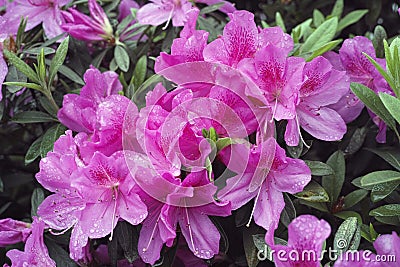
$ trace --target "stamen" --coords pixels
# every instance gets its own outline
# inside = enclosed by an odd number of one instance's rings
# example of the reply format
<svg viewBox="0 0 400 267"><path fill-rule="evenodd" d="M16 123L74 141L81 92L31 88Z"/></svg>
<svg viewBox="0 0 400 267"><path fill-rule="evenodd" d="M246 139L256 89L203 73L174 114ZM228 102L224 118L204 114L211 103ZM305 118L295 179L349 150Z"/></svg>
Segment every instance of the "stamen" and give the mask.
<svg viewBox="0 0 400 267"><path fill-rule="evenodd" d="M272 116L270 122L271 124L273 122L276 112L277 108L278 100L277 96L275 99L275 103Z"/></svg>
<svg viewBox="0 0 400 267"><path fill-rule="evenodd" d="M262 186L260 184L260 187L257 194L256 198L255 198L253 207L248 223L247 222L246 227L250 227L251 221L254 215L256 205L261 191Z"/></svg>
<svg viewBox="0 0 400 267"><path fill-rule="evenodd" d="M295 117L298 130L300 139L301 141L307 149L310 149L310 147L305 141L302 136L301 132L300 125L297 114L296 113L296 117Z"/></svg>
<svg viewBox="0 0 400 267"><path fill-rule="evenodd" d="M112 217L111 234L109 240L110 241L112 241L113 237L114 226L115 222L117 202L118 196L118 190L117 188L113 188L113 195L114 205Z"/></svg>
<svg viewBox="0 0 400 267"><path fill-rule="evenodd" d="M161 29L164 30L166 30L169 25L170 22L172 18L173 13L175 9L175 6L174 6L171 11L169 15L168 19L165 26Z"/></svg>
<svg viewBox="0 0 400 267"><path fill-rule="evenodd" d="M186 202L185 200L185 205L184 210L185 208L186 217L188 225L187 226L189 230L189 232L191 244L193 248L194 249L195 249L193 236L191 228L191 226L189 218L188 211L186 207Z"/></svg>
<svg viewBox="0 0 400 267"><path fill-rule="evenodd" d="M153 229L151 235L149 239L149 241L146 247L145 248L144 247L142 251L145 252L147 251L149 247L155 233L155 231L157 227L159 221L159 219L160 221L161 211L157 219Z"/></svg>

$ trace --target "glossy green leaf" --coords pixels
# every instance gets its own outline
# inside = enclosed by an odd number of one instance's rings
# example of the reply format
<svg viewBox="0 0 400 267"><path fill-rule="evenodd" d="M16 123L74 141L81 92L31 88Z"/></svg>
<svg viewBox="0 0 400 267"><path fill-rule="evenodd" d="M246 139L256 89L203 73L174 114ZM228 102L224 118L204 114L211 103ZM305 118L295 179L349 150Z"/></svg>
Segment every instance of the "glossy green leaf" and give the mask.
<svg viewBox="0 0 400 267"><path fill-rule="evenodd" d="M311 202L329 202L329 198L328 194L323 187L316 182L315 181L311 181L304 189L303 191L296 194L294 195L298 198Z"/></svg>
<svg viewBox="0 0 400 267"><path fill-rule="evenodd" d="M400 171L400 150L397 148L385 147L387 148L372 149L374 148L366 148L366 150L374 153L383 159L399 171Z"/></svg>
<svg viewBox="0 0 400 267"><path fill-rule="evenodd" d="M347 195L344 198L344 208L347 208L345 209L352 207L357 204L365 198L368 194L369 193L368 190L363 189L359 189L351 192Z"/></svg>
<svg viewBox="0 0 400 267"><path fill-rule="evenodd" d="M396 129L396 125L395 121L383 104L378 95L377 95L369 88L363 85L356 83L351 83L351 89L356 96L370 109L382 119L390 128L395 129Z"/></svg>
<svg viewBox="0 0 400 267"><path fill-rule="evenodd" d="M333 169L327 164L319 161L304 160L304 161L310 169L312 174L313 175L317 176L321 176L330 175L334 173Z"/></svg>
<svg viewBox="0 0 400 267"><path fill-rule="evenodd" d="M338 25L338 21L337 17L334 17L327 20L318 27L307 39L304 43L300 50L301 53L309 52L313 52L332 40L336 32L337 27Z"/></svg>
<svg viewBox="0 0 400 267"><path fill-rule="evenodd" d="M43 189L39 188L35 188L32 195L31 200L31 216L37 216L37 210L38 206L42 203L45 197Z"/></svg>
<svg viewBox="0 0 400 267"><path fill-rule="evenodd" d="M345 162L344 155L342 151L337 151L331 155L327 161L327 164L334 170L334 174L322 177L322 185L328 194L330 200L332 204L337 200L339 196L344 182L345 176Z"/></svg>
<svg viewBox="0 0 400 267"><path fill-rule="evenodd" d="M400 100L388 94L384 93L379 93L379 96L384 105L389 112L396 121L400 124Z"/></svg>
<svg viewBox="0 0 400 267"><path fill-rule="evenodd" d="M66 131L66 127L60 124L56 124L47 130L45 134L43 135L43 139L41 143L40 149L41 157L44 158L47 154L48 152L52 150L54 146L54 142Z"/></svg>
<svg viewBox="0 0 400 267"><path fill-rule="evenodd" d="M33 123L50 122L54 122L58 120L53 117L52 117L46 113L41 112L37 111L24 111L26 112L21 112L16 114L12 119L14 122L21 123Z"/></svg>
<svg viewBox="0 0 400 267"><path fill-rule="evenodd" d="M49 83L50 85L53 81L60 67L64 62L68 51L69 37L66 37L61 43L58 48L52 60L51 60L49 72Z"/></svg>
<svg viewBox="0 0 400 267"><path fill-rule="evenodd" d="M26 165L33 162L34 161L40 156L40 148L42 140L42 136L41 136L33 142L26 153L25 158L25 163Z"/></svg>
<svg viewBox="0 0 400 267"><path fill-rule="evenodd" d="M38 83L40 82L38 77L34 70L27 64L13 53L5 49L3 52L4 55L10 63L14 65L18 70L24 74L32 81L36 83Z"/></svg>
<svg viewBox="0 0 400 267"><path fill-rule="evenodd" d="M371 193L371 199L373 202L377 202L382 200L386 198L388 196L399 186L400 182L400 180L397 181L387 182L374 185L372 188Z"/></svg>
<svg viewBox="0 0 400 267"><path fill-rule="evenodd" d="M356 10L349 13L339 21L337 28L337 32L339 32L343 30L345 28L359 21L364 15L368 13L368 10Z"/></svg>
<svg viewBox="0 0 400 267"><path fill-rule="evenodd" d="M123 46L119 45L117 45L114 50L114 56L116 63L121 70L125 72L127 72L129 68L130 63L130 59L128 54L126 50Z"/></svg>
<svg viewBox="0 0 400 267"><path fill-rule="evenodd" d="M400 172L393 171L387 170L383 170L385 171L380 171L372 172L366 175L361 178L361 186L367 187L368 186L372 186L378 184L385 183L389 182L400 181Z"/></svg>
<svg viewBox="0 0 400 267"><path fill-rule="evenodd" d="M379 217L385 217L396 216L400 216L400 204L390 204L382 206L370 211L369 214L370 216Z"/></svg>
<svg viewBox="0 0 400 267"><path fill-rule="evenodd" d="M333 245L334 250L338 251L337 255L339 255L343 252L350 250L357 250L361 239L361 235L359 223L356 217L350 217L344 221L339 227L335 235Z"/></svg>

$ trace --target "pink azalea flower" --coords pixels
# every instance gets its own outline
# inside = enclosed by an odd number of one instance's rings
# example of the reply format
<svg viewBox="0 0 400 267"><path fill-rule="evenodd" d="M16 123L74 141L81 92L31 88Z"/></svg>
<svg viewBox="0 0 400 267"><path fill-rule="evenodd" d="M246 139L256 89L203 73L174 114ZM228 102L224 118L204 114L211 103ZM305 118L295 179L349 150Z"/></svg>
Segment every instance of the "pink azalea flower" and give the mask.
<svg viewBox="0 0 400 267"><path fill-rule="evenodd" d="M318 57L306 64L303 71L303 83L299 91L299 102L296 108L296 117L288 121L285 134L285 140L288 145L293 146L297 146L300 138L300 126L314 137L321 140L330 141L340 140L346 132L346 124L338 113L327 106L331 104L334 104L340 100L342 96L348 92L349 82L345 72L334 70L328 60L322 57Z"/></svg>
<svg viewBox="0 0 400 267"><path fill-rule="evenodd" d="M221 151L220 158L228 168L238 174L236 177L228 180L226 189L221 190L218 198L230 201L234 210L239 208L248 202L252 199L255 201L252 214L249 221L250 222L253 216L255 223L267 230L266 240L268 244L273 244L274 231L278 226L281 213L285 206L283 196L283 192L287 192L293 194L302 191L306 184L310 183L311 177L311 171L302 160L286 157L284 150L278 146L274 138L271 138L261 143L250 148L243 144L236 144Z"/></svg>
<svg viewBox="0 0 400 267"><path fill-rule="evenodd" d="M280 54L284 55L293 49L293 42L290 36L284 33L279 27L275 27L259 30L254 21L254 15L247 11L242 10L229 14L231 21L225 26L222 37L217 39L206 46L204 50L204 55L205 61L222 63L236 68L240 61L245 58L253 58L256 52L269 44L273 44L279 47Z"/></svg>
<svg viewBox="0 0 400 267"><path fill-rule="evenodd" d="M171 66L187 62L202 61L204 60L203 55L203 51L207 44L208 36L208 32L201 30L196 30L196 23L199 12L199 9L191 9L187 15L187 21L183 29L180 34L180 38L175 38L171 47L171 55L164 52L162 52L156 61L155 66L155 71L158 73L164 69Z"/></svg>
<svg viewBox="0 0 400 267"><path fill-rule="evenodd" d="M30 235L32 231L31 226L32 225L28 223L7 218L8 219L4 219L0 220L0 247L4 247L8 245L11 245L20 242L26 242L27 239Z"/></svg>
<svg viewBox="0 0 400 267"><path fill-rule="evenodd" d="M34 217L32 225L32 233L26 241L24 252L15 249L8 251L6 255L11 259L12 263L11 267L20 267L24 266L39 267L44 267L42 266L51 267L56 267L56 264L49 256L47 248L44 243L43 236L43 232L45 227L45 223L40 219Z"/></svg>
<svg viewBox="0 0 400 267"><path fill-rule="evenodd" d="M107 16L101 6L94 0L88 0L88 4L90 13L90 17L80 12L73 8L69 8L68 11L63 11L62 15L66 22L61 25L63 30L67 32L75 38L82 40L89 41L97 41L106 40L110 41L114 39L113 29L109 20Z"/></svg>
<svg viewBox="0 0 400 267"><path fill-rule="evenodd" d="M117 152L109 157L107 157L97 151L87 166L79 169L71 175L72 179L71 186L77 190L86 206L81 212L80 223L83 232L87 234L89 238L101 238L111 233L110 239L112 239L114 229L119 219L122 219L134 225L136 225L143 221L147 214L147 209L139 197L135 192L135 183L131 177L122 152Z"/></svg>
<svg viewBox="0 0 400 267"><path fill-rule="evenodd" d="M241 62L239 69L250 77L258 84L259 88L255 87L250 87L246 88L246 94L257 102L261 102L259 106L269 108L272 112L272 118L277 120L288 119L294 119L296 114L296 107L299 102L298 95L303 79L302 74L305 63L304 59L296 57L287 57L285 53L282 53L282 49L270 44L256 52L254 59L246 59Z"/></svg>
<svg viewBox="0 0 400 267"><path fill-rule="evenodd" d="M44 31L46 35L49 39L53 38L65 32L61 27L61 24L65 21L61 15L61 7L66 5L72 0L15 0L12 4L8 6L6 14L5 13L4 18L7 22L8 30L12 32L16 32L20 24L21 17L27 18L27 23L26 30L29 30L33 28L42 23Z"/></svg>
<svg viewBox="0 0 400 267"><path fill-rule="evenodd" d="M231 208L229 202L223 201L217 202L212 198L217 189L210 181L206 170L198 172L189 173L183 180L177 178L166 172L161 175L151 171L152 166L148 163L136 168L135 175L135 179L146 180L148 183L145 188L149 186L156 190L165 201L161 202L149 196L142 194L142 199L148 207L149 215L143 224L140 235L138 245L139 254L144 261L152 264L159 259L161 249L164 244L171 247L176 236L176 227L179 224L182 233L190 249L195 256L204 259L209 259L219 252L219 243L220 235L218 230L211 221L208 216L227 216L231 214ZM210 204L196 205L196 203L201 203L205 201ZM139 156L130 158L132 161Z"/></svg>
<svg viewBox="0 0 400 267"><path fill-rule="evenodd" d="M288 227L288 242L287 246L280 245L276 245L272 247L277 253L274 256L275 267L294 267L298 266L307 267L321 267L321 264L319 260L324 242L329 236L331 232L331 226L324 220L319 220L315 217L311 215L300 215L291 222ZM278 255L283 253L278 251L286 251L285 255L282 260ZM298 259L292 260L289 256L289 252L292 257L298 254ZM294 254L293 251L297 251L297 254Z"/></svg>
<svg viewBox="0 0 400 267"><path fill-rule="evenodd" d="M118 14L118 21L121 22L132 13L131 10L132 8L137 9L140 7L138 3L132 0L122 0L119 5L118 9L119 13ZM141 33L137 34L133 36L131 35L136 29L129 31L128 32L128 28L138 22L135 20L133 20L122 30L119 36L119 39L123 41L128 40L137 40L141 35ZM141 38L145 39L145 35Z"/></svg>
<svg viewBox="0 0 400 267"><path fill-rule="evenodd" d="M135 192L135 184L126 165L122 152L117 152L108 157L98 152L94 153L93 157L88 157L80 148L82 141L86 137L84 133L77 135L74 139L70 130L56 141L53 152L49 152L47 157L40 162L40 171L36 176L37 180L48 190L55 193L46 198L38 208L38 213L45 222L53 229L62 231L72 228L70 247L71 258L75 260L89 260L87 254L88 238L100 238L112 233L119 219L123 219L135 225L140 223L147 215L146 207ZM89 162L83 159L89 158Z"/></svg>
<svg viewBox="0 0 400 267"><path fill-rule="evenodd" d="M125 114L128 106L132 106L130 109L131 116L138 111L129 99L117 93L122 90L122 86L118 79L118 75L110 71L103 73L92 67L84 74L84 79L86 84L82 89L80 95L72 94L68 94L64 96L63 107L59 110L58 115L59 120L65 125L72 130L89 134L90 142L81 145L81 149L91 155L96 151L100 151L106 155L110 155L115 152L122 149L122 130Z"/></svg>
<svg viewBox="0 0 400 267"><path fill-rule="evenodd" d="M357 254L344 252L335 263L333 267L365 267L363 266L372 267L393 267L398 266L399 261L400 257L400 238L395 231L391 234L381 235L374 241L373 245L376 251L377 255L376 255L369 251L358 251ZM383 256L387 258L393 257L394 261L383 261ZM379 255L379 258L376 256Z"/></svg>
<svg viewBox="0 0 400 267"><path fill-rule="evenodd" d="M393 95L393 92L387 83L369 60L363 54L363 52L367 54L377 61L384 69L386 65L385 59L376 58L375 50L371 41L365 37L361 36L357 36L352 39L345 40L339 52L339 56L333 52L326 53L324 56L330 60L335 67L340 70L345 70L350 79L350 81L360 83L370 88L377 93L384 92ZM357 118L361 112L364 106L364 104L349 90L347 94L339 101L336 104L332 104L330 107L338 112L347 123ZM384 143L386 139L386 125L381 119L371 112L370 113L372 119L379 128L379 132L376 139L379 143Z"/></svg>
<svg viewBox="0 0 400 267"><path fill-rule="evenodd" d="M147 25L153 25L155 26L160 25L166 22L168 27L169 22L172 20L172 26L184 26L186 21L186 17L187 13L192 9L192 5L189 1L185 0L151 0L151 3L145 5L138 10L137 14L137 18L140 24Z"/></svg>

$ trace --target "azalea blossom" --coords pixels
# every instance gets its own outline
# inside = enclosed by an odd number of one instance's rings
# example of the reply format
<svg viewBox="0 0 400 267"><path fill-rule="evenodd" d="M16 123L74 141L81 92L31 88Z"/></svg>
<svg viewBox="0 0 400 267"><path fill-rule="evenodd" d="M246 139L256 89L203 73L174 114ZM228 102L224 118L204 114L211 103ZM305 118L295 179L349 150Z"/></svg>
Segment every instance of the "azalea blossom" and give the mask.
<svg viewBox="0 0 400 267"><path fill-rule="evenodd" d="M282 53L281 49L274 45L270 44L256 52L254 59L246 59L241 62L239 69L245 73L255 81L260 87L250 87L246 88L246 94L257 102L261 102L259 106L269 108L272 112L272 118L277 120L288 119L294 119L296 115L296 107L299 102L299 91L302 85L303 78L302 75L305 63L304 59L297 57L289 57L284 53Z"/></svg>
<svg viewBox="0 0 400 267"><path fill-rule="evenodd" d="M315 216L309 215L300 215L291 222L288 227L288 242L286 246L280 245L275 245L271 247L280 255L277 258L274 254L274 262L276 267L294 267L298 266L307 267L317 267L321 266L320 259L324 242L329 236L331 232L331 226L324 220L318 220ZM286 260L281 259L283 254L283 258ZM286 252L284 255L283 251Z"/></svg>
<svg viewBox="0 0 400 267"><path fill-rule="evenodd" d="M71 2L71 0L16 0L7 7L6 13L4 16L8 31L13 32L17 32L22 17L27 18L26 30L32 29L42 23L43 28L47 38L51 39L65 32L61 27L64 20L61 14L61 8Z"/></svg>
<svg viewBox="0 0 400 267"><path fill-rule="evenodd" d="M171 55L164 52L162 52L156 61L155 66L155 71L158 73L164 69L171 66L188 62L199 61L204 61L203 55L203 51L207 44L208 36L208 32L201 30L196 30L196 23L199 12L199 9L191 9L187 15L187 21L183 29L180 33L180 38L175 38L171 47Z"/></svg>
<svg viewBox="0 0 400 267"><path fill-rule="evenodd" d="M215 40L209 44L204 49L204 55L205 61L222 63L236 68L241 60L247 58L254 58L256 52L266 46L270 44L276 45L279 49L281 55L285 56L293 49L293 42L290 36L282 31L279 27L274 27L261 30L257 27L254 21L254 15L247 11L236 11L229 15L231 21L227 23L224 29L222 37Z"/></svg>
<svg viewBox="0 0 400 267"><path fill-rule="evenodd" d="M67 131L66 135L61 136L56 142L53 151L48 153L47 157L40 162L40 171L35 178L47 189L55 194L48 196L38 208L38 214L52 229L62 231L72 228L70 247L71 258L84 261L87 256L86 250L88 245L88 238L100 238L111 234L111 239L118 220L123 219L135 225L143 221L147 214L147 209L136 193L135 184L126 165L122 152L117 152L108 157L96 151L91 157L81 150L80 146L86 134L82 133L73 138L71 131Z"/></svg>
<svg viewBox="0 0 400 267"><path fill-rule="evenodd" d="M173 246L176 236L176 229L178 225L192 253L199 258L209 259L219 252L219 243L220 235L217 229L211 221L208 216L227 216L231 214L231 208L229 202L225 201L218 202L213 199L213 195L217 190L216 186L211 184L206 170L189 173L185 178L174 177L171 173L155 171L145 156L133 153L127 157L128 163L142 162L142 165L136 165L133 171L135 174L135 180L140 180L143 188L153 188L152 192L156 191L158 195L156 199L143 192L141 196L149 211L149 215L143 223L138 242L138 248L141 258L146 262L152 264L160 258L160 252L164 243L169 247ZM209 204L197 205L195 204L205 202ZM159 199L165 199L162 203Z"/></svg>
<svg viewBox="0 0 400 267"><path fill-rule="evenodd" d="M26 242L27 239L30 235L32 231L30 222L28 223L7 218L8 219L4 219L0 220L0 247L2 247L20 242Z"/></svg>
<svg viewBox="0 0 400 267"><path fill-rule="evenodd" d="M127 98L118 94L122 89L122 86L118 79L118 75L114 72L109 71L103 73L92 67L84 74L85 85L82 89L80 95L74 94L68 94L64 95L63 106L58 112L58 117L60 121L70 129L79 132L83 132L89 134L90 142L81 145L81 149L91 155L96 151L101 151L104 155L109 155L122 149L122 130L125 114L131 101ZM134 116L133 113L138 113L135 105L130 108L130 116Z"/></svg>
<svg viewBox="0 0 400 267"><path fill-rule="evenodd" d="M294 194L302 191L305 186L311 181L311 171L302 160L286 157L284 149L280 148L274 138L270 138L259 144L249 147L245 144L235 144L221 151L220 158L229 169L238 174L236 178L232 178L227 181L227 189L221 191L218 195L220 199L229 200L232 204L232 209L236 210L254 198L254 205L248 225L253 217L256 224L267 230L266 240L267 244L274 244L273 240L274 232L278 225L281 213L285 205L283 196L283 192Z"/></svg>
<svg viewBox="0 0 400 267"><path fill-rule="evenodd" d="M144 24L155 25L155 26L160 25L166 22L168 27L169 22L172 20L172 26L184 26L186 21L186 17L187 13L192 9L192 5L189 1L185 0L153 0L149 3L140 8L137 13L137 18L140 24Z"/></svg>
<svg viewBox="0 0 400 267"><path fill-rule="evenodd" d="M53 259L50 258L48 251L43 239L43 232L45 228L45 224L40 218L34 217L32 225L32 233L26 241L25 248L23 252L16 249L9 250L6 255L11 259L12 263L11 267L29 266L34 267L44 267L42 266L51 267L56 267L56 264ZM7 264L4 266L8 266Z"/></svg>
<svg viewBox="0 0 400 267"><path fill-rule="evenodd" d="M293 146L297 146L300 138L300 126L302 128L318 139L328 141L333 141L341 139L346 132L346 127L345 123L339 114L334 110L326 106L334 104L340 100L342 96L348 92L349 82L345 72L334 70L328 60L322 57L318 57L306 64L303 71L303 82L299 91L299 102L296 108L296 115L294 119L288 120L285 135L285 140L288 145Z"/></svg>
<svg viewBox="0 0 400 267"><path fill-rule="evenodd" d="M70 34L75 38L82 40L91 41L99 41L103 40L112 41L114 40L114 36L113 29L109 20L102 7L98 4L96 0L88 0L88 5L90 13L90 17L84 14L73 8L69 8L68 11L63 11L62 15L66 22L61 25L62 29Z"/></svg>
<svg viewBox="0 0 400 267"><path fill-rule="evenodd" d="M396 232L391 233L393 234L380 235L374 242L373 245L376 251L376 255L369 251L361 250L356 253L352 252L353 253L345 252L339 256L338 260L335 262L334 267L365 267L363 266L372 267L393 267L398 266L400 259L400 238ZM386 258L388 259L392 256L392 260L382 261Z"/></svg>
<svg viewBox="0 0 400 267"><path fill-rule="evenodd" d="M350 79L350 81L360 83L368 87L377 93L384 92L393 95L393 92L385 80L375 67L367 58L363 53L364 53L370 56L375 60L384 68L386 67L386 63L385 59L381 59L376 57L374 48L372 43L368 38L361 36L357 36L352 39L346 39L339 51L339 55L333 52L327 52L324 56L329 59L336 69L341 70L345 70ZM349 90L348 93L339 100L336 104L332 104L330 108L337 110L337 111L347 123L350 122L358 117L365 105ZM381 119L371 112L369 111L372 118L375 123L379 128L379 132L376 138L376 140L381 143L386 141L386 125Z"/></svg>

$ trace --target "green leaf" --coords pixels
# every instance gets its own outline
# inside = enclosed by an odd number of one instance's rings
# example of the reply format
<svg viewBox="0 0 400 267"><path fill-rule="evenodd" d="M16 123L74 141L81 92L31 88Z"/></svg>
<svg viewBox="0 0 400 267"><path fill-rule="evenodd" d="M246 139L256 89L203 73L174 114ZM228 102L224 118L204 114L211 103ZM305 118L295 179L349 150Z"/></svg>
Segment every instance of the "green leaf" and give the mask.
<svg viewBox="0 0 400 267"><path fill-rule="evenodd" d="M65 132L67 128L64 126L60 124L56 124L47 130L45 134L43 135L43 139L41 143L40 150L41 156L42 158L46 157L47 153L52 150L54 146L54 142Z"/></svg>
<svg viewBox="0 0 400 267"><path fill-rule="evenodd" d="M379 217L385 217L396 216L400 216L400 204L390 204L382 206L370 211L369 214L370 216Z"/></svg>
<svg viewBox="0 0 400 267"><path fill-rule="evenodd" d="M374 153L383 159L396 169L400 171L400 150L397 148L392 148L389 147L385 148L376 149L370 148L366 148L366 150Z"/></svg>
<svg viewBox="0 0 400 267"><path fill-rule="evenodd" d="M3 49L3 53L6 57L8 61L9 62L14 65L17 69L27 76L30 80L36 83L38 83L40 82L38 77L34 70L27 64L13 53L5 49L4 51Z"/></svg>
<svg viewBox="0 0 400 267"><path fill-rule="evenodd" d="M347 218L353 217L357 218L359 222L362 222L362 218L360 214L356 212L349 210L344 210L346 211L342 211L335 213L334 212L334 217L335 216L344 220L349 219Z"/></svg>
<svg viewBox="0 0 400 267"><path fill-rule="evenodd" d="M68 52L69 37L66 37L59 46L57 50L55 55L51 61L50 65L49 74L49 83L50 85L53 81L60 67L64 63L66 56Z"/></svg>
<svg viewBox="0 0 400 267"><path fill-rule="evenodd" d="M201 8L200 15L203 15L211 13L218 10L219 9L225 4L224 2L220 2L218 3L204 7L202 10Z"/></svg>
<svg viewBox="0 0 400 267"><path fill-rule="evenodd" d="M33 142L26 153L25 158L25 163L26 165L31 163L37 159L40 155L40 147L42 139L42 136L41 136Z"/></svg>
<svg viewBox="0 0 400 267"><path fill-rule="evenodd" d="M306 61L310 61L316 57L321 55L327 52L332 50L338 45L342 42L342 39L338 39L338 40L331 41L322 46L314 51L306 60Z"/></svg>
<svg viewBox="0 0 400 267"><path fill-rule="evenodd" d="M361 178L361 186L365 187L372 186L378 184L385 183L389 182L400 181L400 172L393 171L387 170L383 170L385 171L378 171L370 173L366 175Z"/></svg>
<svg viewBox="0 0 400 267"><path fill-rule="evenodd" d="M30 88L41 92L43 93L45 92L43 88L39 85L35 83L16 82L5 82L2 84L9 86L14 86Z"/></svg>
<svg viewBox="0 0 400 267"><path fill-rule="evenodd" d="M373 185L371 192L371 199L373 202L377 202L382 200L386 198L388 196L399 186L400 182L400 181L394 181L390 182Z"/></svg>
<svg viewBox="0 0 400 267"><path fill-rule="evenodd" d="M253 235L257 233L254 226L253 226L249 228L244 228L243 233L243 244L245 252L247 263L249 267L255 267L257 266L259 262L258 255L258 250L254 243L253 239Z"/></svg>
<svg viewBox="0 0 400 267"><path fill-rule="evenodd" d="M329 197L327 193L323 187L316 182L315 181L311 181L304 189L303 191L298 193L294 195L298 198L311 202L329 202Z"/></svg>
<svg viewBox="0 0 400 267"><path fill-rule="evenodd" d="M58 120L45 113L37 111L24 111L26 112L17 113L12 119L12 121L19 123L33 123L50 122L54 122Z"/></svg>
<svg viewBox="0 0 400 267"><path fill-rule="evenodd" d="M363 127L361 128L357 128L352 135L350 140L344 151L346 154L351 155L355 153L360 150L364 142L368 132L368 128L367 127Z"/></svg>
<svg viewBox="0 0 400 267"><path fill-rule="evenodd" d="M290 223L296 216L296 211L292 201L288 195L288 194L285 193L284 195L284 199L285 205L284 209L281 214L280 220L287 228Z"/></svg>
<svg viewBox="0 0 400 267"><path fill-rule="evenodd" d="M344 221L339 227L335 235L333 244L334 250L338 251L337 255L339 255L343 252L350 250L357 250L360 244L361 236L360 227L356 217L350 217Z"/></svg>
<svg viewBox="0 0 400 267"><path fill-rule="evenodd" d="M368 13L368 10L362 9L363 10L359 10L353 11L348 14L339 21L337 28L337 32L339 32L343 30L345 28L359 21L364 15Z"/></svg>
<svg viewBox="0 0 400 267"><path fill-rule="evenodd" d="M118 240L118 242L122 249L124 253L125 258L131 263L138 259L139 255L137 249L137 243L139 236L139 234L134 226L125 221L119 221L115 229L115 234Z"/></svg>
<svg viewBox="0 0 400 267"><path fill-rule="evenodd" d="M332 40L336 32L337 27L338 25L338 21L337 17L334 17L327 20L318 27L307 39L302 46L300 52L302 53L309 52L313 52Z"/></svg>
<svg viewBox="0 0 400 267"><path fill-rule="evenodd" d="M331 17L335 17L335 16L339 18L342 16L344 5L344 0L337 0L335 3L335 4L330 15Z"/></svg>
<svg viewBox="0 0 400 267"><path fill-rule="evenodd" d="M319 161L304 160L304 161L310 169L312 174L313 175L318 176L322 176L334 174L334 172L332 168L329 165Z"/></svg>
<svg viewBox="0 0 400 267"><path fill-rule="evenodd" d="M387 39L387 34L385 30L381 25L377 25L374 30L374 36L372 41L376 52L376 57L381 58L383 58L385 55L384 44L383 40Z"/></svg>
<svg viewBox="0 0 400 267"><path fill-rule="evenodd" d="M265 239L265 235L263 234L255 234L257 235L253 235L253 240L254 244L258 250L257 255L259 259L263 261L266 260L273 262L273 255L271 247L266 244ZM280 245L287 246L287 241L284 240L277 237L275 237L274 240L275 244Z"/></svg>
<svg viewBox="0 0 400 267"><path fill-rule="evenodd" d="M378 71L385 79L388 83L392 89L395 88L395 82L393 79L383 68L377 61L367 54L365 53L363 53L368 59L375 67ZM388 52L385 52L386 57L388 57ZM384 43L385 44L387 44L385 40ZM395 90L396 95L398 95Z"/></svg>
<svg viewBox="0 0 400 267"><path fill-rule="evenodd" d="M394 130L396 129L396 125L395 121L383 104L378 95L377 95L369 88L363 85L356 83L351 83L350 87L353 92L363 103L383 120L388 126Z"/></svg>
<svg viewBox="0 0 400 267"><path fill-rule="evenodd" d="M368 190L363 189L359 189L354 191L353 191L344 197L344 208L347 209L357 204L367 196L369 192L368 191Z"/></svg>
<svg viewBox="0 0 400 267"><path fill-rule="evenodd" d="M308 206L323 212L328 212L328 209L326 203L316 202L312 202L300 199L299 202L300 204Z"/></svg>
<svg viewBox="0 0 400 267"><path fill-rule="evenodd" d="M275 15L275 19L276 25L280 27L283 31L284 32L286 32L286 28L284 22L284 21L281 14L279 13L281 12L276 12Z"/></svg>
<svg viewBox="0 0 400 267"><path fill-rule="evenodd" d="M129 56L127 52L123 46L119 45L117 45L114 50L114 56L116 63L120 69L124 72L126 72L129 70L130 60Z"/></svg>
<svg viewBox="0 0 400 267"><path fill-rule="evenodd" d="M337 151L331 155L327 161L327 164L333 169L334 173L333 175L324 176L322 179L322 184L323 188L327 191L331 203L335 203L339 196L344 182L345 176L345 161L344 156L342 151Z"/></svg>
<svg viewBox="0 0 400 267"><path fill-rule="evenodd" d="M20 82L25 83L27 82L27 78L23 73L16 69L16 67L12 65L8 68L8 72L6 78L6 82ZM23 86L17 86L9 85L8 87L7 85L7 90L12 93L15 93L23 88Z"/></svg>
<svg viewBox="0 0 400 267"><path fill-rule="evenodd" d="M37 216L37 209L39 205L43 202L44 198L45 198L43 189L39 188L35 188L32 194L31 199L31 216Z"/></svg>
<svg viewBox="0 0 400 267"><path fill-rule="evenodd" d="M316 28L320 26L325 20L325 18L323 14L317 9L314 9L313 14L313 23Z"/></svg>
<svg viewBox="0 0 400 267"><path fill-rule="evenodd" d="M64 65L63 65L59 67L58 71L63 75L72 81L80 85L85 85L85 83L81 77L78 74L68 67Z"/></svg>
<svg viewBox="0 0 400 267"><path fill-rule="evenodd" d="M386 217L380 216L382 217L379 216L375 217L376 220L382 223L391 225L400 226L400 217L398 216L384 216Z"/></svg>
<svg viewBox="0 0 400 267"><path fill-rule="evenodd" d="M388 94L380 92L379 95L380 98L386 108L395 120L400 124L400 100Z"/></svg>
<svg viewBox="0 0 400 267"><path fill-rule="evenodd" d="M34 48L30 48L23 51L23 53L28 54L35 55L39 55L43 49L44 56L45 55L49 55L55 53L55 50L53 48L47 47L36 47Z"/></svg>
<svg viewBox="0 0 400 267"><path fill-rule="evenodd" d="M134 78L134 84L135 88L139 88L145 80L146 79L147 69L147 56L145 55L138 60L135 67L133 76Z"/></svg>

